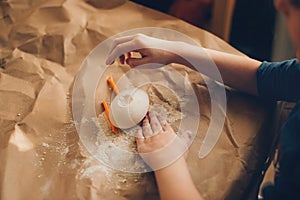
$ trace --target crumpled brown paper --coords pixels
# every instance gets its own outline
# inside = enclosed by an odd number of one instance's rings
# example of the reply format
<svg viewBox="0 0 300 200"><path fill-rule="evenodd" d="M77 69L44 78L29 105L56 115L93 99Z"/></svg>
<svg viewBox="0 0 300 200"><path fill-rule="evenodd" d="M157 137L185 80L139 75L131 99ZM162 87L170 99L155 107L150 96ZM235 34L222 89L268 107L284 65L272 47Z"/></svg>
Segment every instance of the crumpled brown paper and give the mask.
<svg viewBox="0 0 300 200"><path fill-rule="evenodd" d="M103 1L66 0L40 1L28 0L20 1L9 0L0 2L0 117L0 199L119 199L159 199L153 173L131 174L115 171L100 164L82 147L72 120L71 105L71 97L74 78L83 60L98 43L115 34L133 28L148 26L158 26L177 30L190 36L203 46L236 54L241 54L221 40L206 32L175 18L123 0ZM218 143L209 156L202 160L197 157L203 134L199 134L189 151L188 166L197 187L205 199L245 199L247 194L254 191L272 143L273 134L269 131L271 107L252 97L228 90L228 107L226 123ZM210 118L210 105L208 91L198 73L179 66L175 66L181 73L186 74L193 83L200 103L201 119L199 133L206 131ZM230 138L234 135L235 141ZM115 76L121 76L121 72Z"/></svg>

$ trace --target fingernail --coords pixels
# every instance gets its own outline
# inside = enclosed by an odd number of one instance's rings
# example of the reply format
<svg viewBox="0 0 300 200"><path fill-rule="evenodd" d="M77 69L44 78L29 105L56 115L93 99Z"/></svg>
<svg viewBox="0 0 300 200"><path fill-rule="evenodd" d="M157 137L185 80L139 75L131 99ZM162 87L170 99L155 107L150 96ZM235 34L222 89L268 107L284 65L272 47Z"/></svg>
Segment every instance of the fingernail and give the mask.
<svg viewBox="0 0 300 200"><path fill-rule="evenodd" d="M106 65L111 65L115 62L113 61L109 61L107 58L106 63Z"/></svg>
<svg viewBox="0 0 300 200"><path fill-rule="evenodd" d="M149 112L149 116L152 117L156 116L155 115L155 113L153 112Z"/></svg>

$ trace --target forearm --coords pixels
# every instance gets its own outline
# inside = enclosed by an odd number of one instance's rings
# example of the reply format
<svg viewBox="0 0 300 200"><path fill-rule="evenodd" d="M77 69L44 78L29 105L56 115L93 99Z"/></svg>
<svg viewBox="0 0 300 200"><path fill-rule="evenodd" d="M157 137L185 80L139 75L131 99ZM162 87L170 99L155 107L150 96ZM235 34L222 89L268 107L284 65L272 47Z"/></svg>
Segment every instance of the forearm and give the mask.
<svg viewBox="0 0 300 200"><path fill-rule="evenodd" d="M194 46L188 45L182 45L180 57L176 56L175 60L173 61L178 63L183 64L204 74L211 78L219 81L219 77L216 74L212 68L215 64L221 75L223 83L229 86L250 94L257 95L256 72L261 63L261 62L247 57L239 56L222 52L209 49L205 49Z"/></svg>
<svg viewBox="0 0 300 200"><path fill-rule="evenodd" d="M221 52L207 49L206 50L208 54L216 64L221 74L223 80L225 84L242 91L255 95L257 95L257 83L256 72L258 68L261 64L261 62L250 58L231 54Z"/></svg>
<svg viewBox="0 0 300 200"><path fill-rule="evenodd" d="M164 200L183 200L187 199L187 200L191 199L196 200L202 200L202 199L193 182L189 172L185 161L183 157L181 157L181 158L171 165L165 168L155 171L155 175L157 182L161 199Z"/></svg>
<svg viewBox="0 0 300 200"><path fill-rule="evenodd" d="M107 65L112 64L115 59L120 56L129 52L138 51L141 56L140 58L129 58L125 61L132 67L150 63L155 63L168 64L173 62L183 64L204 74L215 80L242 91L256 95L257 95L256 76L256 72L261 63L259 61L249 58L208 49L204 49L198 46L192 45L182 42L169 41L150 37L145 35L140 34L138 35L128 36L116 39L106 61Z"/></svg>

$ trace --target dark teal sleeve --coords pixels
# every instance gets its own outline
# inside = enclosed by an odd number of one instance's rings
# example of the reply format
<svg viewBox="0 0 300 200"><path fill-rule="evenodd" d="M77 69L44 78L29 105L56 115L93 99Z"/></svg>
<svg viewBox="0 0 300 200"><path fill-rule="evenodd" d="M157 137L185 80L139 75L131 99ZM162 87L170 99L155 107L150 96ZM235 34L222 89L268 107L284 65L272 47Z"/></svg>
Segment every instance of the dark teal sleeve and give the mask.
<svg viewBox="0 0 300 200"><path fill-rule="evenodd" d="M259 96L265 99L272 100L279 100L297 102L300 98L300 65L297 59L287 60L289 61L277 62L263 62L256 72L257 78L257 88Z"/></svg>

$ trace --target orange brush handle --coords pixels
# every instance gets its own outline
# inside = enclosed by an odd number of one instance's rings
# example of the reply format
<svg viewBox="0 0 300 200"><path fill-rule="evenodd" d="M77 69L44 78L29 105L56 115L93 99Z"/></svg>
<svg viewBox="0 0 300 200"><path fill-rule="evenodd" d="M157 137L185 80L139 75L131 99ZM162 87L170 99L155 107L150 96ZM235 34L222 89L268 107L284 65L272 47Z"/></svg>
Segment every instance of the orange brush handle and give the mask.
<svg viewBox="0 0 300 200"><path fill-rule="evenodd" d="M118 93L119 95L119 91L115 83L114 82L112 77L110 76L107 80L109 84L117 96Z"/></svg>
<svg viewBox="0 0 300 200"><path fill-rule="evenodd" d="M106 102L104 101L103 100L102 105L105 111L105 113L108 119L109 123L111 126L112 127L112 131L116 134L118 134L119 133L117 128L111 123L109 115L109 108Z"/></svg>

